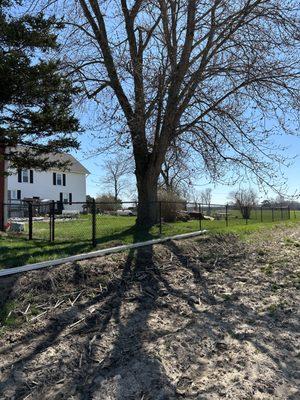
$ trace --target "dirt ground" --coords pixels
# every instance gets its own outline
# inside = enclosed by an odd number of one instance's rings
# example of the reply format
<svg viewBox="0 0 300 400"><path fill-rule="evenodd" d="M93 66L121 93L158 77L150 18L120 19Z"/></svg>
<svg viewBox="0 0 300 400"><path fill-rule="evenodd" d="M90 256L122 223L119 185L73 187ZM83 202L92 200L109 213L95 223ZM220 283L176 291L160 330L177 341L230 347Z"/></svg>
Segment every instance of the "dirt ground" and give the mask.
<svg viewBox="0 0 300 400"><path fill-rule="evenodd" d="M91 399L95 400L240 399L300 399L299 304L300 272L299 266L300 240L300 227L291 229L281 228L256 233L241 241L235 236L218 236L170 243L141 250L59 267L51 270L28 273L15 280L2 280L0 284L5 287L11 311L8 319L14 322L0 334L0 399Z"/></svg>

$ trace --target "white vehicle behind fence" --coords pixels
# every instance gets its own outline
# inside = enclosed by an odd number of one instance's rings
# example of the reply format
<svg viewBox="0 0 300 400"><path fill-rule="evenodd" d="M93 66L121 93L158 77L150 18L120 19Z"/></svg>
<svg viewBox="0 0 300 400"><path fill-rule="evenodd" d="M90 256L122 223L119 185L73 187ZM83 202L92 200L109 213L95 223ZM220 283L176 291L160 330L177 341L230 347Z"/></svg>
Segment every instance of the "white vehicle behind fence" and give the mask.
<svg viewBox="0 0 300 400"><path fill-rule="evenodd" d="M79 210L62 210L62 217L69 218L79 218L80 214Z"/></svg>
<svg viewBox="0 0 300 400"><path fill-rule="evenodd" d="M116 213L118 216L133 216L135 215L133 211L131 210L117 210Z"/></svg>

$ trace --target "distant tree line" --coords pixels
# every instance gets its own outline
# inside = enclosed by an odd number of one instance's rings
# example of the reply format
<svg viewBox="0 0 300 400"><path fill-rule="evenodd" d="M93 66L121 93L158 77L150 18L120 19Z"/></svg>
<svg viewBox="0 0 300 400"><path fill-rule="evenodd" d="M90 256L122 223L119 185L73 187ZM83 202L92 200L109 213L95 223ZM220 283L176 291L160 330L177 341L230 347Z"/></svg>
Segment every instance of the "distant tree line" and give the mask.
<svg viewBox="0 0 300 400"><path fill-rule="evenodd" d="M291 209L300 210L300 202L296 200L292 200L283 198L282 196L279 196L273 199L267 199L262 201L261 204L264 207L290 207Z"/></svg>

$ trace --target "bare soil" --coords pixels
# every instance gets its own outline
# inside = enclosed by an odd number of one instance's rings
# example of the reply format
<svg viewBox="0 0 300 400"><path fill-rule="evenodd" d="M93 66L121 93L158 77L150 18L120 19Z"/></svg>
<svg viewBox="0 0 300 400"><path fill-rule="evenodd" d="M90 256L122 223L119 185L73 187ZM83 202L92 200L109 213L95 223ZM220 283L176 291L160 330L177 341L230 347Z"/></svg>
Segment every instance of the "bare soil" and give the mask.
<svg viewBox="0 0 300 400"><path fill-rule="evenodd" d="M279 228L254 234L242 241L235 236L226 235L175 242L122 254L62 266L51 270L28 273L15 280L2 280L2 307L9 306L12 311L6 321L13 319L10 327L2 328L0 339L0 399L83 399L104 400L223 399L300 399L299 307L300 270L299 265L300 241L300 227L285 229Z"/></svg>

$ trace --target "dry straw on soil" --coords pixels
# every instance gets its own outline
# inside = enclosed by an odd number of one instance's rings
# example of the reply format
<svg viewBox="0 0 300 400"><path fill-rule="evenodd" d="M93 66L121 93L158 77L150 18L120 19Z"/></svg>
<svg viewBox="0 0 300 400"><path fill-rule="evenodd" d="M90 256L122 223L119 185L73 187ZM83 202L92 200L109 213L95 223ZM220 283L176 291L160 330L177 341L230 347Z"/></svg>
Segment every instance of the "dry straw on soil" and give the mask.
<svg viewBox="0 0 300 400"><path fill-rule="evenodd" d="M10 300L14 301L10 318L14 317L17 328L6 329L0 337L0 398L29 399L96 399L101 400L158 399L299 399L299 378L296 365L299 360L299 273L299 252L300 228L288 231L280 229L273 232L251 235L251 240L242 243L236 236L222 236L170 243L132 252L59 267L47 272L39 271L26 274L11 284Z"/></svg>

